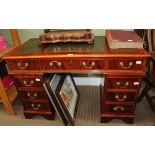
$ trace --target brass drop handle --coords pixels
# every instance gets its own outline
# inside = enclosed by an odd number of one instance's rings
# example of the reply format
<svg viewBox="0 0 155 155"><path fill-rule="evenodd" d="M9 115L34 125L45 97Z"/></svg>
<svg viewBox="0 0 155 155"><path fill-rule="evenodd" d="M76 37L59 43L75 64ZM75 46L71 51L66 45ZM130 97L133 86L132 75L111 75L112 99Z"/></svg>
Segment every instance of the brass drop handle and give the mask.
<svg viewBox="0 0 155 155"><path fill-rule="evenodd" d="M125 85L123 86L122 87L120 82L117 82L116 85L120 88L127 88L127 87L129 84L129 82L125 82Z"/></svg>
<svg viewBox="0 0 155 155"><path fill-rule="evenodd" d="M86 62L82 62L82 66L86 68L87 69L91 69L95 66L95 62L93 61L90 66L87 66Z"/></svg>
<svg viewBox="0 0 155 155"><path fill-rule="evenodd" d="M36 106L33 104L31 104L32 108L36 110L38 110L40 108L40 104L36 104L38 105Z"/></svg>
<svg viewBox="0 0 155 155"><path fill-rule="evenodd" d="M48 64L52 67L54 63L59 67L63 66L61 65L63 64L59 61L52 61Z"/></svg>
<svg viewBox="0 0 155 155"><path fill-rule="evenodd" d="M38 95L36 92L33 96L29 93L27 93L27 96L31 99L33 99L37 97Z"/></svg>
<svg viewBox="0 0 155 155"><path fill-rule="evenodd" d="M128 66L124 66L124 63L122 62L120 62L120 66L121 68L126 70L131 68L133 66L133 62L129 62Z"/></svg>
<svg viewBox="0 0 155 155"><path fill-rule="evenodd" d="M19 68L20 69L24 70L25 69L30 65L26 62L27 63L21 64L23 63L17 63L17 64Z"/></svg>
<svg viewBox="0 0 155 155"><path fill-rule="evenodd" d="M23 81L24 85L29 87L33 85L34 83L34 81L32 79L28 85L27 81Z"/></svg>
<svg viewBox="0 0 155 155"><path fill-rule="evenodd" d="M113 111L118 111L119 110L124 111L125 110L124 107L120 106L117 106L113 108L115 110Z"/></svg>
<svg viewBox="0 0 155 155"><path fill-rule="evenodd" d="M122 99L120 99L119 95L116 95L115 98L117 101L125 101L125 100L127 97L127 95L124 95Z"/></svg>

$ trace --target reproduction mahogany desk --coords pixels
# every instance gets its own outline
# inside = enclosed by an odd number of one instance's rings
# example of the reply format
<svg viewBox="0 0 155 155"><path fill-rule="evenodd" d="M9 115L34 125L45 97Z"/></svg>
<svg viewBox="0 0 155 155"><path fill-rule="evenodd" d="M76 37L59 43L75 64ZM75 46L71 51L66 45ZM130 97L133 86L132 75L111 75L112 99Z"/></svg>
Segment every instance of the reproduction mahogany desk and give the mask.
<svg viewBox="0 0 155 155"><path fill-rule="evenodd" d="M136 99L138 95L141 84L142 78L144 76L146 67L147 60L149 56L148 52L143 49L114 50L110 50L108 47L107 42L105 37L95 37L94 44L90 45L83 43L62 43L46 45L39 47L38 44L38 39L31 39L27 41L27 42L4 57L8 65L9 73L12 74L15 80L16 86L22 101L24 110L24 114L26 118L30 118L34 115L38 114L43 116L48 119L54 119L54 111L43 88L43 84L45 80L48 73L89 73L100 74L104 76L105 80L101 87L101 113L100 117L102 122L107 122L115 118L119 119L123 119L127 123L133 123L134 119L134 114L136 106Z"/></svg>

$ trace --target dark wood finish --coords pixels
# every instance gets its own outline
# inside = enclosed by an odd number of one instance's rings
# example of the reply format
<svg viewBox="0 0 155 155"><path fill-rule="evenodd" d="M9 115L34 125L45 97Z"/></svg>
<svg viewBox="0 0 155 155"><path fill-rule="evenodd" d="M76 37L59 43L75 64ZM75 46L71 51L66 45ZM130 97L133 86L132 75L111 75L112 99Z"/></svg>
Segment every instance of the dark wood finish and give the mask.
<svg viewBox="0 0 155 155"><path fill-rule="evenodd" d="M49 120L53 120L55 115L55 112L53 108L48 99L48 97L46 93L43 88L43 84L45 80L45 76L44 78L43 75L18 75L14 77L17 89L19 93L22 103L23 103L24 113L25 118L33 118L34 115L40 115Z"/></svg>
<svg viewBox="0 0 155 155"><path fill-rule="evenodd" d="M44 81L43 77L39 75L33 76L29 75L29 76L20 75L22 76L18 75L20 76L14 76L14 81L15 79L17 86L18 84L18 88L24 88L22 87L26 88L25 87L32 88L35 87L33 88L38 87L42 87L42 85Z"/></svg>
<svg viewBox="0 0 155 155"><path fill-rule="evenodd" d="M133 78L125 77L114 77L116 78L112 77L108 77L110 78L107 78L107 89L119 89L120 92L120 89L124 89L132 91L131 90L131 89L135 90L139 88L139 85L141 85L141 78L137 77L131 77Z"/></svg>
<svg viewBox="0 0 155 155"><path fill-rule="evenodd" d="M104 100L106 101L113 102L123 102L121 103L127 102L131 102L135 101L136 95L134 92L106 92L104 96Z"/></svg>
<svg viewBox="0 0 155 155"><path fill-rule="evenodd" d="M29 100L31 101L25 101L23 102L23 106L24 110L37 111L35 112L42 111L49 111L50 113L50 109L51 109L49 105L50 105L48 101L47 100L41 101L35 101Z"/></svg>
<svg viewBox="0 0 155 155"><path fill-rule="evenodd" d="M147 60L150 54L143 49L134 49L112 50L108 48L106 38L102 37L95 37L93 45L73 43L59 44L48 45L43 47L38 47L38 39L32 39L28 41L21 47L20 47L4 58L7 61L10 72L17 80L16 84L18 91L29 91L33 90L33 92L40 90L44 91L43 90L41 84L36 85L28 86L24 86L21 81L26 80L29 85L30 80L31 78L41 76L42 82L45 81L44 73L91 73L100 74L105 76L105 81L101 88L101 122L106 122L116 118L124 120L127 123L133 123L134 119L134 113L136 105L136 100L141 84L141 78L145 75L145 71ZM35 110L24 110L24 114L26 118L31 118L34 114L39 114L43 115L42 111L33 112ZM17 64L19 61L23 67L25 63L30 62L29 68L21 69ZM37 103L41 102L41 99L37 100L30 100L27 98L26 100ZM121 84L117 84L118 81ZM126 84L127 81L130 84Z"/></svg>
<svg viewBox="0 0 155 155"><path fill-rule="evenodd" d="M49 112L41 112L37 113L33 111L24 111L24 115L26 119L31 119L35 116L37 115L42 116L46 119L49 120L54 120L55 116L53 113Z"/></svg>
<svg viewBox="0 0 155 155"><path fill-rule="evenodd" d="M8 64L11 70L38 70L38 66L39 60L38 62L33 60L21 59L19 60L15 60L8 63L10 64Z"/></svg>
<svg viewBox="0 0 155 155"><path fill-rule="evenodd" d="M109 69L120 70L142 70L146 67L143 66L146 66L146 62L144 60L146 59L136 59L130 58L132 59L126 58L128 59L118 59L116 60L112 59L114 60L109 60Z"/></svg>
<svg viewBox="0 0 155 155"><path fill-rule="evenodd" d="M103 112L106 113L110 113L108 112L116 114L118 113L121 114L125 114L129 113L129 114L133 113L134 109L134 106L132 105L123 105L125 104L121 105L119 104L115 104L109 105L111 104L105 104L103 108Z"/></svg>
<svg viewBox="0 0 155 155"><path fill-rule="evenodd" d="M45 90L40 89L42 90L36 90L38 91L34 90L30 90L22 91L20 90L19 92L23 100L33 100L46 99L47 98L47 94L43 91Z"/></svg>

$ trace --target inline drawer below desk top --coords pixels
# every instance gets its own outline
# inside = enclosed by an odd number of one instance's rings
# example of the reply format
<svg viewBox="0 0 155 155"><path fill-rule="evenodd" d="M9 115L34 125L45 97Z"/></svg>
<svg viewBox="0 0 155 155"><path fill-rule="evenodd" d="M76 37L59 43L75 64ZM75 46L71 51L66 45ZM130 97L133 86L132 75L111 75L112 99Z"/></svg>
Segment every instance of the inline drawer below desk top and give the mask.
<svg viewBox="0 0 155 155"><path fill-rule="evenodd" d="M31 39L24 43L21 47L17 48L6 56L4 58L7 62L11 73L15 73L14 71L24 71L32 70L39 73L44 72L66 72L85 72L90 71L97 72L104 71L104 73L117 72L122 70L128 73L132 70L138 71L139 73L144 74L147 60L149 56L148 52L143 49L134 49L114 50L110 50L108 47L107 42L105 37L95 37L93 44L79 43L67 43L49 44L41 46L38 46L38 39Z"/></svg>

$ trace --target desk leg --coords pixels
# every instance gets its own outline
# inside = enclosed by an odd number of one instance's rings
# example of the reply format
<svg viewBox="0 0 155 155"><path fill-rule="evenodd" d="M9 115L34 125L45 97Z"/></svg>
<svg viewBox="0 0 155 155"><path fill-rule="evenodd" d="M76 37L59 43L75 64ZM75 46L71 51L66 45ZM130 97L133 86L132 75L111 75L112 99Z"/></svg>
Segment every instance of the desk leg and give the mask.
<svg viewBox="0 0 155 155"><path fill-rule="evenodd" d="M6 92L1 79L0 77L0 89L1 99L3 103L6 110L9 114L16 115L15 111L14 110L11 102L10 101L10 100L7 95L7 92Z"/></svg>

